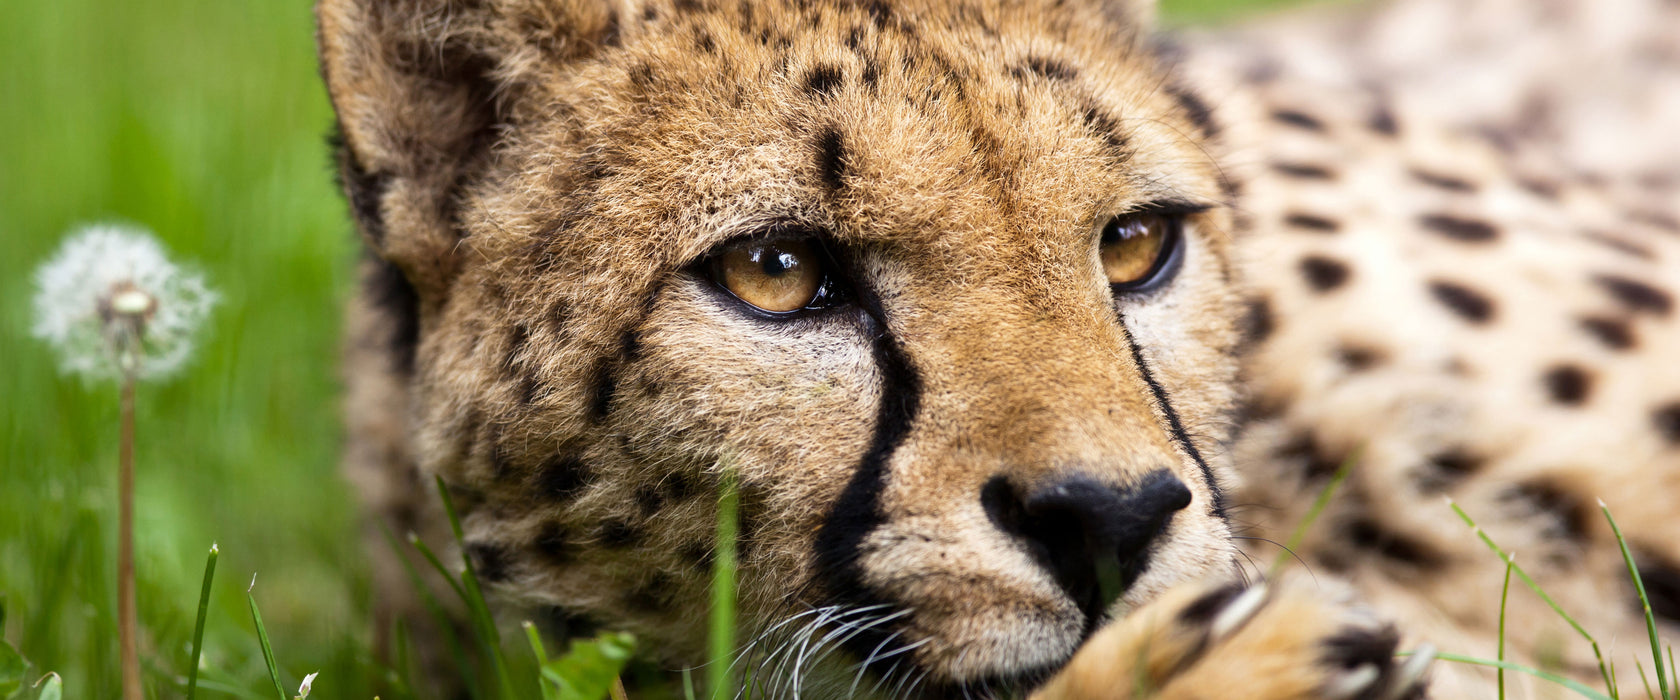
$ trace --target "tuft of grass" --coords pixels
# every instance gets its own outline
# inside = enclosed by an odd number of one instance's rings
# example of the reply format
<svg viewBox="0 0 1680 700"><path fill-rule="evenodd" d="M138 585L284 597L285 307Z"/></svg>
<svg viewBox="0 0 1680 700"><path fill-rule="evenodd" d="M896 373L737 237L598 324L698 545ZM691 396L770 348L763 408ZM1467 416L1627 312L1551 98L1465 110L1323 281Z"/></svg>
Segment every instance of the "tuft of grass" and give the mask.
<svg viewBox="0 0 1680 700"><path fill-rule="evenodd" d="M1480 540L1502 560L1507 562L1508 567L1563 620L1571 626L1577 634L1589 643L1601 674L1612 699L1619 698L1619 692L1604 658L1598 641L1578 622L1563 609L1529 574L1516 564L1510 554L1503 550L1452 498L1446 497L1446 502L1458 517L1466 523Z"/></svg>
<svg viewBox="0 0 1680 700"><path fill-rule="evenodd" d="M254 594L256 576L254 573L250 585L247 589L247 596L250 612L260 645L263 658L266 663L269 677L279 700L287 700L267 630L263 622Z"/></svg>
<svg viewBox="0 0 1680 700"><path fill-rule="evenodd" d="M207 556L192 639L192 645L189 660L189 671L186 695L187 700L194 700L198 686L199 668L202 651L203 633L208 614L215 568L219 553L219 547L213 542Z"/></svg>
<svg viewBox="0 0 1680 700"><path fill-rule="evenodd" d="M1363 455L1364 446L1357 447L1345 458L1329 481L1321 490L1306 514L1294 529L1268 571L1267 578L1274 578L1304 541L1306 535L1312 526L1321 516L1336 492Z"/></svg>
<svg viewBox="0 0 1680 700"><path fill-rule="evenodd" d="M1665 670L1661 643L1653 610L1640 573L1624 536L1606 504L1601 499L1598 504L1610 526L1623 556L1630 578L1636 589L1646 624L1654 662L1654 673L1657 677L1658 687L1662 700L1674 700L1674 695L1669 685ZM1647 682L1647 695L1651 694ZM1640 667L1640 672L1643 678L1643 671Z"/></svg>
<svg viewBox="0 0 1680 700"><path fill-rule="evenodd" d="M1511 574L1514 566L1513 558L1507 557L1501 592L1497 636L1497 661L1505 662L1507 605L1509 595ZM1498 700L1505 700L1506 696L1505 683L1505 669L1502 665L1497 672L1497 688Z"/></svg>
<svg viewBox="0 0 1680 700"><path fill-rule="evenodd" d="M712 700L723 700L734 697L736 686L733 659L735 651L737 552L739 498L737 476L732 466L726 465L721 475L717 511L716 537L709 617L709 681Z"/></svg>
<svg viewBox="0 0 1680 700"><path fill-rule="evenodd" d="M498 696L504 698L516 698L516 692L501 648L499 633L480 586L473 563L464 544L464 532L449 492L441 477L435 477L435 483L460 552L463 568L457 592L468 606L472 621L493 667L498 681Z"/></svg>

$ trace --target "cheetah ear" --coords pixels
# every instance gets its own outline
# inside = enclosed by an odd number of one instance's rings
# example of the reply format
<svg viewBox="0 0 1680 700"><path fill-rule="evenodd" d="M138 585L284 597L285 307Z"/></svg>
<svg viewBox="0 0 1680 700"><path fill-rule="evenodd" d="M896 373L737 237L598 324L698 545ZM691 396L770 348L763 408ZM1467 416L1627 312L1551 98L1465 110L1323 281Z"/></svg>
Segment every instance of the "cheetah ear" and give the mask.
<svg viewBox="0 0 1680 700"><path fill-rule="evenodd" d="M341 180L364 240L377 254L398 266L423 298L446 290L457 269L460 232L458 217L461 195L490 165L499 127L518 106L522 72L554 71L581 60L616 37L621 3L605 0L321 0L316 8L322 70L337 117L341 142L338 155Z"/></svg>

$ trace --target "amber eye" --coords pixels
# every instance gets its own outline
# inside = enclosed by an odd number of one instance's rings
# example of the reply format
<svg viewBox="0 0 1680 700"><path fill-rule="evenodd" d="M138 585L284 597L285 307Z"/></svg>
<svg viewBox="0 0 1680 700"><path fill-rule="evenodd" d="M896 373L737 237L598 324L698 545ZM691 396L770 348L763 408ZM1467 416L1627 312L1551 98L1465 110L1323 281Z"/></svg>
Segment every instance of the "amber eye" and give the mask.
<svg viewBox="0 0 1680 700"><path fill-rule="evenodd" d="M1100 241L1100 257L1107 279L1116 291L1134 291L1149 287L1163 276L1177 243L1182 222L1179 216L1154 213L1135 213L1116 217L1104 227Z"/></svg>
<svg viewBox="0 0 1680 700"><path fill-rule="evenodd" d="M824 258L810 241L803 240L774 240L744 243L725 249L711 260L711 275L716 282L742 301L765 311L780 313L790 312L813 306L825 289Z"/></svg>

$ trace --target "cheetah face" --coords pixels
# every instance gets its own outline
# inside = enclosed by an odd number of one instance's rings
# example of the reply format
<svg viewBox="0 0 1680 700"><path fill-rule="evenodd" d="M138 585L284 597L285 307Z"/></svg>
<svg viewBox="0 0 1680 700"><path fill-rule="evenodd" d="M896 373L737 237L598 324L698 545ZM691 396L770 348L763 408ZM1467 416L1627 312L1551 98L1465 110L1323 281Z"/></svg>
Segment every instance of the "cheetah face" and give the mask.
<svg viewBox="0 0 1680 700"><path fill-rule="evenodd" d="M503 597L638 631L675 660L699 657L719 475L730 471L742 486L742 601L755 657L785 676L792 649L842 648L852 664L928 688L1024 683L1064 662L1106 613L1122 614L1175 582L1233 568L1218 483L1235 370L1224 191L1205 149L1205 109L1164 80L1139 42L1146 8L983 2L677 2L618 7L577 0L508 0L465 3L326 0L320 10L325 71L344 134L344 178L366 240L393 274L366 301L415 314L411 333L393 335L391 372L404 390L409 451L421 472L443 476L466 512L466 548Z"/></svg>

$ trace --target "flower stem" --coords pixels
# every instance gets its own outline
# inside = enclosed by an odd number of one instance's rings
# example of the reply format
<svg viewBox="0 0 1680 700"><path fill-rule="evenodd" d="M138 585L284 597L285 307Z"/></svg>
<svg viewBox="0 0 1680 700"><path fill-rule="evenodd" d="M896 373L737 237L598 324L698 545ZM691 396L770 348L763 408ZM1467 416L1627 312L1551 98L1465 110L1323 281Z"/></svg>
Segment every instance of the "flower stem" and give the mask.
<svg viewBox="0 0 1680 700"><path fill-rule="evenodd" d="M121 391L121 414L119 490L119 534L118 597L119 632L123 693L123 700L143 700L142 684L137 645L137 620L133 539L134 447L135 438L134 411L135 376L133 372L128 372L124 378Z"/></svg>

